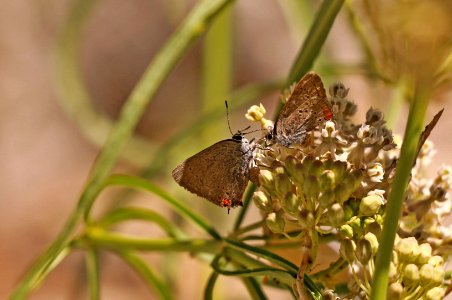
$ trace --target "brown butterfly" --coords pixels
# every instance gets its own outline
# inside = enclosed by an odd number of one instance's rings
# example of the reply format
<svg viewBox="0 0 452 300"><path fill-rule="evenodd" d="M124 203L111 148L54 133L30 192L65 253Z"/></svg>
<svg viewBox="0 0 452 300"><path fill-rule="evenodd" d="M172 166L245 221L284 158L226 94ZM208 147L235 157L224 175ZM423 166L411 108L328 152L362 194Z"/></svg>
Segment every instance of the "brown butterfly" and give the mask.
<svg viewBox="0 0 452 300"><path fill-rule="evenodd" d="M253 147L251 147L249 142L240 132L233 135L232 139L223 140L218 142L185 160L173 170L172 175L177 183L189 191L208 200L217 205L223 207L232 208L243 205L241 199L250 178L250 163L253 157Z"/></svg>
<svg viewBox="0 0 452 300"><path fill-rule="evenodd" d="M287 147L294 144L305 144L309 137L310 132L316 127L324 121L330 120L333 115L321 78L315 73L309 72L298 82L279 114L274 126L271 138L280 144Z"/></svg>

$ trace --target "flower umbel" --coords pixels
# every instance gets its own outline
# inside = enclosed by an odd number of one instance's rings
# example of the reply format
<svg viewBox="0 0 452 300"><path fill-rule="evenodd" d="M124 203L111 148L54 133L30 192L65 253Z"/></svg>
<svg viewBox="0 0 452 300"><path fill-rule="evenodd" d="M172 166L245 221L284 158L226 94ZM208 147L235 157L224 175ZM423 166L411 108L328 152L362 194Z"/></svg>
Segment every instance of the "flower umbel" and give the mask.
<svg viewBox="0 0 452 300"><path fill-rule="evenodd" d="M340 242L339 260L345 260L349 265L349 271L355 282L348 285L348 298L369 298L376 255L385 214L386 203L398 151L391 132L385 125L383 114L374 108L369 109L363 124L353 124L350 119L356 111L356 105L346 98L350 92L343 84L337 83L330 88L330 102L334 116L315 128L307 144L287 147L262 139L263 145L255 151L255 162L260 168L260 186L254 195L254 202L264 217L266 225L273 235L300 240L309 258L302 259L299 275L310 270L316 262L321 237L330 236ZM452 212L452 203L448 192L452 184L452 168L443 167L432 181L423 178L423 171L434 153L431 142L426 142L419 153L418 162L413 171L407 199L391 266L389 296L398 299L433 299L445 293L443 284L445 276L443 257L447 257L451 251L452 231L444 225L444 216ZM260 123L264 130L272 123L264 118L265 110L262 105L250 108L246 118ZM322 281L325 291L332 291L334 284L329 280Z"/></svg>

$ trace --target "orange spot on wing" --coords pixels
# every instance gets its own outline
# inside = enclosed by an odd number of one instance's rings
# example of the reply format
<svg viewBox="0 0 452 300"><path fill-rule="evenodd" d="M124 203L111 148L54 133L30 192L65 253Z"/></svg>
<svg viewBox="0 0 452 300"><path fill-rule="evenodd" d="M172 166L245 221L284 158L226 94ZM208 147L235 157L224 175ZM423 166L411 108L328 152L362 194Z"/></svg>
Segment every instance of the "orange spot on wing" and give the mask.
<svg viewBox="0 0 452 300"><path fill-rule="evenodd" d="M324 116L326 120L330 120L333 116L333 114L328 106L324 106L323 109Z"/></svg>
<svg viewBox="0 0 452 300"><path fill-rule="evenodd" d="M231 200L227 199L228 198L224 198L222 201L222 206L225 207L229 207L231 204Z"/></svg>

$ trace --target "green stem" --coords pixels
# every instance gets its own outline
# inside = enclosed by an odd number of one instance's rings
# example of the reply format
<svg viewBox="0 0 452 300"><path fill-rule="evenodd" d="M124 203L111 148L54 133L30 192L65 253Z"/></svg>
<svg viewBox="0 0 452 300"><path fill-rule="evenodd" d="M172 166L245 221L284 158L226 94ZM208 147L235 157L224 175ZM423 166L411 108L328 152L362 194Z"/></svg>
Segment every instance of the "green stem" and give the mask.
<svg viewBox="0 0 452 300"><path fill-rule="evenodd" d="M87 280L88 282L90 299L95 300L100 299L100 273L99 258L99 254L96 248L92 247L87 250L86 255L86 264Z"/></svg>
<svg viewBox="0 0 452 300"><path fill-rule="evenodd" d="M77 207L69 217L64 227L54 242L37 260L28 270L11 295L11 299L23 299L30 293L38 278L55 260L63 250L74 231L84 215L86 209L90 207L94 201L104 180L108 176L117 160L125 144L132 134L134 129L152 98L169 73L196 39L200 37L207 29L213 17L221 11L227 5L233 0L211 0L200 2L195 6L182 24L164 45L150 63L121 110L119 120L115 125L93 167L84 191L81 196ZM76 1L72 13L78 17L69 18L67 21L84 20L77 15L81 7L92 1ZM82 26L81 21L77 26Z"/></svg>
<svg viewBox="0 0 452 300"><path fill-rule="evenodd" d="M335 19L341 8L345 0L324 0L321 5L311 26L310 29L301 49L296 58L286 82L285 87L286 88L299 79L312 68L314 62L318 56L325 41L330 31Z"/></svg>
<svg viewBox="0 0 452 300"><path fill-rule="evenodd" d="M376 300L385 299L387 291L389 266L394 244L395 237L398 227L398 222L401 212L402 205L405 198L405 191L410 178L411 170L415 159L418 141L423 129L423 122L428 105L431 90L426 86L417 85L415 89L413 98L411 102L409 115L399 159L396 169L394 180L392 184L388 199L383 226L382 238L378 249L375 274L374 273L371 295L371 299Z"/></svg>
<svg viewBox="0 0 452 300"><path fill-rule="evenodd" d="M219 273L215 272L217 271L212 271L211 275L210 275L205 289L204 290L204 300L213 300L213 293L214 287L216 283L219 276Z"/></svg>
<svg viewBox="0 0 452 300"><path fill-rule="evenodd" d="M246 191L243 202L243 206L238 215L234 223L233 230L234 231L238 230L240 227L247 212L251 202L251 199L256 189L256 185L252 183L248 187Z"/></svg>
<svg viewBox="0 0 452 300"><path fill-rule="evenodd" d="M390 103L391 103L389 108L386 112L386 123L388 128L392 129L396 128L397 122L399 119L400 114L403 104L406 99L407 94L407 90L409 87L408 80L404 79L400 79L396 87L395 92L392 98Z"/></svg>
<svg viewBox="0 0 452 300"><path fill-rule="evenodd" d="M215 254L222 250L223 245L222 241L198 239L193 239L180 241L171 239L146 239L125 236L120 234L110 233L98 228L92 228L87 232L86 237L89 241L89 242L95 245L119 251L122 249L149 251L163 251L186 252L203 252Z"/></svg>
<svg viewBox="0 0 452 300"><path fill-rule="evenodd" d="M241 279L245 286L252 300L264 300L268 299L261 288L260 285L255 278L251 277L242 277Z"/></svg>
<svg viewBox="0 0 452 300"><path fill-rule="evenodd" d="M265 223L266 222L262 220L254 223L250 224L235 231L231 234L231 237L236 237L253 230L255 229L262 228L262 227Z"/></svg>

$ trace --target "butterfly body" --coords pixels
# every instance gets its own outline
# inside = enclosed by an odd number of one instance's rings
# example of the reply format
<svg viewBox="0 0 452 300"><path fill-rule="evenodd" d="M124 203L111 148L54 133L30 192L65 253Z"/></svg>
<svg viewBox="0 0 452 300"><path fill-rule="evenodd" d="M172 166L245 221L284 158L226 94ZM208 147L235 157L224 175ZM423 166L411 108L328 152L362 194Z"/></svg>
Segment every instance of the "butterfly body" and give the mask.
<svg viewBox="0 0 452 300"><path fill-rule="evenodd" d="M296 144L305 144L309 136L313 129L326 120L330 120L333 116L330 105L327 99L326 93L322 82L320 78L317 74L310 72L305 75L297 84L279 114L272 132L272 137L277 143L287 147Z"/></svg>
<svg viewBox="0 0 452 300"><path fill-rule="evenodd" d="M173 170L172 175L177 183L189 191L210 201L218 206L231 208L242 205L241 199L249 179L249 169L250 163L253 157L253 152L250 148L249 141L240 134L235 134L232 139L223 140L218 142L185 160Z"/></svg>

